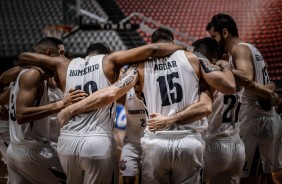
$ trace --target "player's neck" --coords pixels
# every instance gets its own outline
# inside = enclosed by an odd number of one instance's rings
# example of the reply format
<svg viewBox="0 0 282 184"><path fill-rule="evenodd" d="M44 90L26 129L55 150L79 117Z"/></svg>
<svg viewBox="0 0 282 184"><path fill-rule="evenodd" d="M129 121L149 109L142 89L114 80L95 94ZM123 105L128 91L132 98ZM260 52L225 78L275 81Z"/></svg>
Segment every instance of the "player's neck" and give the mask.
<svg viewBox="0 0 282 184"><path fill-rule="evenodd" d="M242 43L242 39L241 41L238 37L234 37L230 38L230 39L227 43L227 51L230 53L232 53L232 49L237 45L240 43Z"/></svg>

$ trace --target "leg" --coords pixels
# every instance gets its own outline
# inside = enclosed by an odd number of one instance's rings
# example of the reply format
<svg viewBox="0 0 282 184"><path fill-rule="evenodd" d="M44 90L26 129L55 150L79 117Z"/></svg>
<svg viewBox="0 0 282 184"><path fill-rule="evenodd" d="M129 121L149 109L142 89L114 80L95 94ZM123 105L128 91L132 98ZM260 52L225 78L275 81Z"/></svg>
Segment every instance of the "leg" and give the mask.
<svg viewBox="0 0 282 184"><path fill-rule="evenodd" d="M123 178L123 183L126 184L134 183L136 178L135 176L138 174L140 167L141 152L142 152L141 148L136 146L136 145L126 142L125 143L123 147L120 164L120 170L122 174Z"/></svg>

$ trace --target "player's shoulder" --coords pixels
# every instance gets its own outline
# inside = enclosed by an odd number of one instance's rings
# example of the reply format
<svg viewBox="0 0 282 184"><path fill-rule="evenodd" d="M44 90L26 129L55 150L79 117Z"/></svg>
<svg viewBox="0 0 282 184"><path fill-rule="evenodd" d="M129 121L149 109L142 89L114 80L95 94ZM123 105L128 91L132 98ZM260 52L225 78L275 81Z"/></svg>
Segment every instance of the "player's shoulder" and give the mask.
<svg viewBox="0 0 282 184"><path fill-rule="evenodd" d="M26 69L26 71L23 71L20 76L21 81L23 81L23 80L27 82L31 82L29 83L35 82L42 81L44 73L43 72L45 71L35 68L29 68L31 69Z"/></svg>
<svg viewBox="0 0 282 184"><path fill-rule="evenodd" d="M198 62L199 61L198 58L193 52L189 51L184 51L185 55L188 60L188 61L193 62Z"/></svg>
<svg viewBox="0 0 282 184"><path fill-rule="evenodd" d="M239 44L238 44L233 47L232 52L232 56L237 55L247 54L251 54L251 50L248 45L249 44L243 43Z"/></svg>

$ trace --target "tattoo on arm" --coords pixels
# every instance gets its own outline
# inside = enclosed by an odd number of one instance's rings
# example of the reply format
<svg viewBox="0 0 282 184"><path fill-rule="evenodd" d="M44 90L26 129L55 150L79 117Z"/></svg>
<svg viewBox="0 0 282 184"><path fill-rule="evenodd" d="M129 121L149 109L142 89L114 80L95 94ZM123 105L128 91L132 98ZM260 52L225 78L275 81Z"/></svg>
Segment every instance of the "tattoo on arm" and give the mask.
<svg viewBox="0 0 282 184"><path fill-rule="evenodd" d="M138 64L133 64L135 65L130 66L120 79L114 83L114 86L117 86L118 88L122 88L131 83L134 79L134 78L137 74L137 70Z"/></svg>
<svg viewBox="0 0 282 184"><path fill-rule="evenodd" d="M215 71L221 71L220 67L218 67L212 64L211 63L208 59L202 58L198 58L202 67L206 73L209 73Z"/></svg>

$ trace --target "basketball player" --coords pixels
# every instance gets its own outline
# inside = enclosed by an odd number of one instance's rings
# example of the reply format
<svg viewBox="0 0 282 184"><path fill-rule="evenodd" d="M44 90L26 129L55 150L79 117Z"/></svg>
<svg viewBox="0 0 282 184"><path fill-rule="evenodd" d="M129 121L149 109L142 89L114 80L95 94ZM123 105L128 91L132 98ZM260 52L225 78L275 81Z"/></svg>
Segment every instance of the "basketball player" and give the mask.
<svg viewBox="0 0 282 184"><path fill-rule="evenodd" d="M98 108L118 98L132 87L135 82L140 81L142 88L145 83L143 91L145 96L147 109L149 113L161 113L169 115L183 109L198 100L198 85L201 74L206 81L217 86L213 80L218 79L219 83L224 83L226 87L218 86L221 91L225 90L226 94L235 92L235 81L231 71L224 64L221 71L215 71L215 67L211 66L208 60L202 57L201 60L203 68L200 68L200 62L196 55L190 52L180 51L176 51L170 56L158 59L153 59L140 65L139 69L139 81L138 78L136 66L131 66L123 78L112 86L104 90L98 91L82 101L73 105L59 113L59 120L63 122L71 116L75 114ZM142 183L200 183L200 172L202 168L203 141L197 132L205 128L201 122L197 121L187 126L181 124L173 125L162 131L158 131L154 133L147 129L145 131L145 137L141 139L143 154ZM161 42L173 42L172 33L167 34L167 31L156 31L156 33L161 32L162 37ZM167 88L171 89L166 94ZM179 145L176 149L175 145ZM194 145L188 147L186 145Z"/></svg>
<svg viewBox="0 0 282 184"><path fill-rule="evenodd" d="M114 165L114 148L112 131L114 122L114 106L110 104L99 110L77 116L68 122L61 130L61 135L58 142L58 151L63 168L67 175L67 183L110 183L112 178ZM80 58L75 59L66 67L62 58L53 58L33 53L24 53L19 57L30 64L40 64L57 72L62 86L67 90L71 88L83 89L90 94L91 93L108 86L116 80L117 72L117 68L124 64L143 60L153 56L165 56L179 49L184 49L184 47L166 43L162 44L152 44L125 51L121 51L110 54L109 48L105 44L98 43L90 46L87 52L88 57L84 59ZM91 149L95 147L100 149Z"/></svg>
<svg viewBox="0 0 282 184"><path fill-rule="evenodd" d="M143 100L141 96L142 91L138 91L138 87L130 89L122 98L117 100L117 102L123 104L126 115L127 120L126 127L126 134L123 145L122 150L119 167L123 177L123 184L134 184L136 179L136 175L140 172L141 157L142 151L141 147L140 140L144 133L143 133L146 126L146 118L144 105Z"/></svg>
<svg viewBox="0 0 282 184"><path fill-rule="evenodd" d="M279 166L275 166L274 162L277 163L274 159L275 152L277 152L276 147L274 150L274 145L276 141L277 133L273 130L281 128L274 125L281 121L272 108L268 111L263 110L259 105L261 98L260 99L261 91L254 90L249 86L245 85L239 93L241 108L239 115L240 127L240 136L245 145L246 157L246 161L243 170L243 178L241 179L242 183L254 183L250 177L256 175L257 166L254 165L259 163L255 161L256 157L255 153L259 153L261 160L264 173L268 173L268 175L271 179L271 174L272 170L276 170ZM231 56L232 63L236 69L233 72L236 78L236 82L239 76L248 81L255 81L260 84L269 84L269 79L265 63L262 56L255 46L241 41L238 35L238 30L235 22L231 16L224 14L217 14L212 19L207 28L211 36L217 40L221 47L223 47ZM281 145L277 147L281 151ZM277 159L282 159L278 157Z"/></svg>
<svg viewBox="0 0 282 184"><path fill-rule="evenodd" d="M39 70L31 68L33 69L22 69L16 81L11 86L9 108L9 118L11 142L7 151L7 156L9 179L9 183L60 183L59 180L47 169L52 167L61 168L60 163L56 151L51 146L49 140L49 121L48 116L59 111L71 103L72 103L85 97L85 93L76 90L72 95L67 95L65 99L59 102L50 104L47 95L47 86L42 75ZM38 42L35 48L36 52L53 56L58 56L59 54L57 45L49 38L45 38Z"/></svg>

